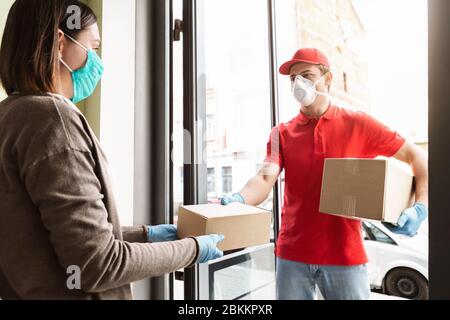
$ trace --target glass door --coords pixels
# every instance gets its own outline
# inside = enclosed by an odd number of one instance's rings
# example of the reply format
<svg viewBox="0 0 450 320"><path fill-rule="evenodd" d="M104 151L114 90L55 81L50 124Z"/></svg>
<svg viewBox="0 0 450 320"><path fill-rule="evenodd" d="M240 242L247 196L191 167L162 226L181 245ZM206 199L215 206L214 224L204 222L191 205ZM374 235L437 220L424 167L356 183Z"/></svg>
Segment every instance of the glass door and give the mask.
<svg viewBox="0 0 450 320"><path fill-rule="evenodd" d="M183 165L177 160L174 169L174 180L179 200L177 204L196 204L219 203L219 198L239 191L251 177L257 173L263 164L272 126L276 124L273 66L275 59L271 50L270 1L253 0L241 1L200 0L192 1L184 0L183 5L183 19L175 23L182 27L183 66L183 89L178 89L178 98L174 94L174 114L179 114L174 129L178 127L174 148L178 154L177 159L183 154ZM221 259L186 270L178 278L184 280L184 299L232 299L251 297L254 290L266 295L264 299L273 299L275 294L274 287L275 262L273 243L259 248L250 248L228 255ZM277 212L278 202L273 192L259 207ZM278 224L274 214L273 235L275 239ZM183 101L182 119L179 112L180 97ZM174 47L174 58L179 52L180 48L177 43ZM175 148L177 141L183 141L183 147ZM182 78L174 72L174 82ZM209 279L208 285L203 279Z"/></svg>

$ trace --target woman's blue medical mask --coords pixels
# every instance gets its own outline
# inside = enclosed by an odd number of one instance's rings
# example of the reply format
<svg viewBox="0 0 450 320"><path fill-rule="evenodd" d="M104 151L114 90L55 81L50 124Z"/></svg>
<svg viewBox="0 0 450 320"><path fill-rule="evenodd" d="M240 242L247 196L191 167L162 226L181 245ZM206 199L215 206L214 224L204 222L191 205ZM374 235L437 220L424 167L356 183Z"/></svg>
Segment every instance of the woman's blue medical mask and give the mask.
<svg viewBox="0 0 450 320"><path fill-rule="evenodd" d="M72 78L73 86L73 90L74 94L71 100L73 103L77 103L87 98L93 94L103 74L104 70L102 61L95 51L89 50L84 46L73 38L65 34L66 37L82 48L87 52L87 60L84 66L77 70L72 70L64 60L60 58L61 63L70 71Z"/></svg>

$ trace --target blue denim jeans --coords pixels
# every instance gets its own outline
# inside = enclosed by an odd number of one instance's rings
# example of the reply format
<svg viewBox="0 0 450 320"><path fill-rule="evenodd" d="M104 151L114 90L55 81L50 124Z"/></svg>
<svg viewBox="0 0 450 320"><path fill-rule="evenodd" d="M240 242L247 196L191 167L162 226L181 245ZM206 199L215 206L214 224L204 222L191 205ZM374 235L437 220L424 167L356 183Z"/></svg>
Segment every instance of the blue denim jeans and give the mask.
<svg viewBox="0 0 450 320"><path fill-rule="evenodd" d="M276 283L276 292L277 300L313 300L317 299L317 286L325 300L368 300L370 297L370 284L367 269L367 265L349 266L331 266L309 265L277 258Z"/></svg>

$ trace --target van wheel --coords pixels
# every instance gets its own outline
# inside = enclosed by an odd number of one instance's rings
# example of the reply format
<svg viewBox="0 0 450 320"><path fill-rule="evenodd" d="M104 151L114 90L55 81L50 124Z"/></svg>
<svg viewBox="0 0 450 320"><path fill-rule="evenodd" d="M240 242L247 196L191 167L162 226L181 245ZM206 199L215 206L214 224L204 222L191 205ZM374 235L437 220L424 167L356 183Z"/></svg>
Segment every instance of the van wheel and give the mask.
<svg viewBox="0 0 450 320"><path fill-rule="evenodd" d="M384 288L384 293L389 295L396 296L412 300L429 300L428 282L421 274L411 269L405 268L398 268L400 269L395 269L389 272L385 279Z"/></svg>

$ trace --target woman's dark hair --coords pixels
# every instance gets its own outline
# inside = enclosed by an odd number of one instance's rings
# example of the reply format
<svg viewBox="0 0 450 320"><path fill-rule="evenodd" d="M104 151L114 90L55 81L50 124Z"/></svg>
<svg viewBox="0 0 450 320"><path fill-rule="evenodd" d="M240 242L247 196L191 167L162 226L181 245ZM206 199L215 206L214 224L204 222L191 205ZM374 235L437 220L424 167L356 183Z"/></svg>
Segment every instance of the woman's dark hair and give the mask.
<svg viewBox="0 0 450 320"><path fill-rule="evenodd" d="M77 0L16 0L10 10L4 32L0 50L0 81L7 94L10 95L14 92L42 94L48 92L56 93L56 79L59 72L59 60L58 31L60 30L76 39L79 33L97 22L97 18L91 8Z"/></svg>
<svg viewBox="0 0 450 320"><path fill-rule="evenodd" d="M77 39L78 34L82 31L96 23L97 23L97 18L95 14L90 7L84 4L79 2L79 0L74 0L70 1L66 0L66 8L65 13L58 27L66 34L67 34L73 38ZM75 14L79 14L79 26L75 25L77 24L74 18Z"/></svg>

